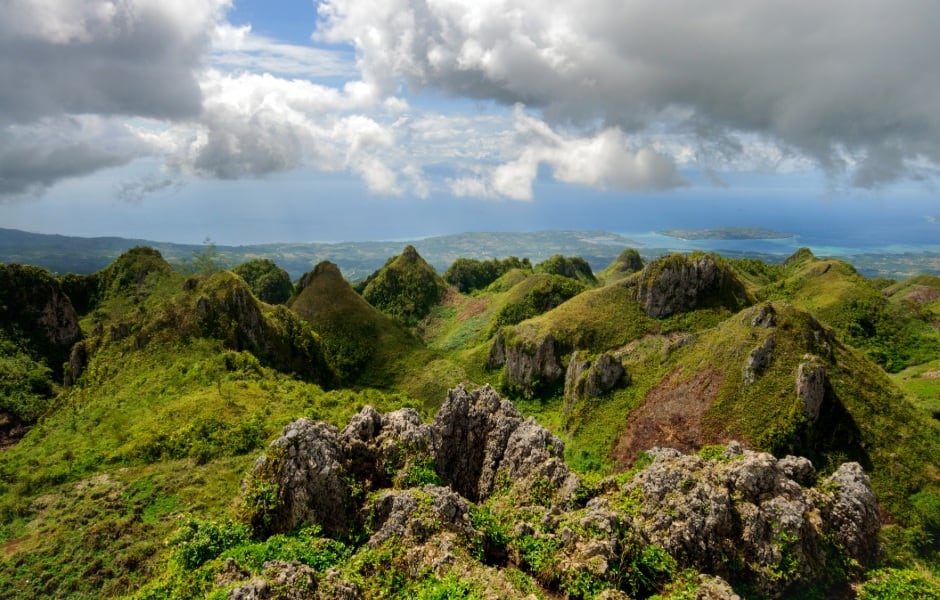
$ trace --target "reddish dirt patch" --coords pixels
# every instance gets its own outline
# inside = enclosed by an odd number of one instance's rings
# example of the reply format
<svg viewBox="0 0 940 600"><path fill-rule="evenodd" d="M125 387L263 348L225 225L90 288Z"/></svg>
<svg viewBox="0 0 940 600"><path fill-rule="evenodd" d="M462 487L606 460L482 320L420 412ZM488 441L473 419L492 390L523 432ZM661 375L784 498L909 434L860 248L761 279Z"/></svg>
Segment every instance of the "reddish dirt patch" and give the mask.
<svg viewBox="0 0 940 600"><path fill-rule="evenodd" d="M909 293L904 298L916 304L921 305L929 303L940 298L940 289L938 289L926 286L918 286L913 287Z"/></svg>
<svg viewBox="0 0 940 600"><path fill-rule="evenodd" d="M13 415L4 412L0 412L0 451L4 450L16 444L26 433L26 429L22 421Z"/></svg>
<svg viewBox="0 0 940 600"><path fill-rule="evenodd" d="M20 548L24 544L31 539L30 535L10 540L0 545L0 556L9 557L16 553Z"/></svg>
<svg viewBox="0 0 940 600"><path fill-rule="evenodd" d="M484 313L488 306L489 302L489 298L473 298L466 300L461 310L456 317L459 322L464 322L473 317Z"/></svg>
<svg viewBox="0 0 940 600"><path fill-rule="evenodd" d="M700 371L688 378L683 378L681 370L676 369L649 392L641 406L630 413L625 429L614 445L612 457L619 466L626 467L633 463L639 453L656 446L672 447L684 452L694 451L711 440L704 439L702 424L703 417L716 398L724 379L724 373L714 369Z"/></svg>

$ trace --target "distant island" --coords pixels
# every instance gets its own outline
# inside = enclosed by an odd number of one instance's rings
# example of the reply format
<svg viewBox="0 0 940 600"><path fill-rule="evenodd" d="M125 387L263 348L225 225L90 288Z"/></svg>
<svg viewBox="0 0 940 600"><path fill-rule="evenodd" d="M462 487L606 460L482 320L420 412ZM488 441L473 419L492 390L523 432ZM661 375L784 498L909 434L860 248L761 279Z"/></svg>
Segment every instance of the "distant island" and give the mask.
<svg viewBox="0 0 940 600"><path fill-rule="evenodd" d="M657 234L689 241L698 240L745 240L768 239L780 239L793 238L792 234L777 231L770 229L758 227L722 227L707 229L676 229L656 231Z"/></svg>

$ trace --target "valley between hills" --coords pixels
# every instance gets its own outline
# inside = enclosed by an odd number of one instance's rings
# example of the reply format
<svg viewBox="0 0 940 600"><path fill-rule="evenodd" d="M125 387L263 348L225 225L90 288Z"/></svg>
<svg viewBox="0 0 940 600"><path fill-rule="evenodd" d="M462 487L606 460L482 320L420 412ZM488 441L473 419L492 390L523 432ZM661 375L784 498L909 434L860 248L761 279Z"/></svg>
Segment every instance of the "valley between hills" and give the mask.
<svg viewBox="0 0 940 600"><path fill-rule="evenodd" d="M446 268L432 266L412 244L353 281L331 260L295 276L272 260L254 257L235 265L213 246L196 247L186 262L171 261L152 247L135 246L93 273L57 275L25 261L0 264L0 595L9 598L247 599L358 598L596 598L725 599L746 598L940 598L940 276L925 274L895 279L865 276L851 263L799 250L782 262L704 253L645 256L615 239L592 247L616 248L605 267L578 255L451 257Z"/></svg>

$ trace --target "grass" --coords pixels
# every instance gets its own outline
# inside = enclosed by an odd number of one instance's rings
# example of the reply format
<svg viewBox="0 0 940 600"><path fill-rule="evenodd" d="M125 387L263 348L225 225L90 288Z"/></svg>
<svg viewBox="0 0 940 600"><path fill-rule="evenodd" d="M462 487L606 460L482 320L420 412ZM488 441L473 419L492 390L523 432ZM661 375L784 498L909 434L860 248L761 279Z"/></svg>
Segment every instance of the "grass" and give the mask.
<svg viewBox="0 0 940 600"><path fill-rule="evenodd" d="M288 311L239 294L245 283L227 272L190 280L166 269L150 254L137 252L100 277L81 321L91 361L75 387L61 389L24 439L0 455L0 595L7 597L185 597L228 594L212 582L227 555L260 575L264 559L299 557L319 571L335 565L369 597L483 598L494 588L504 595L545 595L540 585L588 598L604 584L578 569L552 571L559 554L548 537L516 540L520 564L493 566L471 559L472 546L447 537L454 563L437 572L404 559L413 548L392 545L371 549L352 539L342 548L308 530L260 541L232 537L230 546L183 570L174 557L181 542L167 543L189 518L224 523L252 460L285 424L303 415L341 427L367 403L384 412L411 405L428 420L454 384L496 382L501 373L484 368L497 322L507 308L523 304L553 276L513 270L469 296L450 291L412 331L365 303L335 271L309 280ZM824 474L848 459L863 462L890 522L883 533L891 561L937 565L935 537L940 533L940 427L930 415L940 411L940 366L934 277L875 287L844 263L803 255L783 267L728 260L751 294L774 299L778 322L771 330L750 325L750 311L735 313L719 306L652 320L633 298L635 290L613 285L587 290L503 330L507 343L533 344L552 334L563 367L572 350L614 351L629 374L624 383L601 397L567 404L559 392L513 402L565 440L565 458L576 470L602 475L618 469L610 453L629 418L654 392L667 394L705 369L721 373L722 382L702 424L708 442L738 438L758 448L809 455ZM796 369L809 353L827 368L827 408L816 425L807 421L795 392ZM881 572L871 575L870 598L922 585L919 572ZM750 386L743 383L742 370L750 352L772 334L775 338L772 360ZM513 507L511 494L486 505L500 531L532 516ZM337 388L298 367L297 355L340 374ZM254 342L233 316L234 300L258 323ZM435 481L432 465L422 464L406 480L415 484ZM678 598L691 591L691 579L682 575L665 593ZM886 363L908 367L889 377L872 359ZM205 298L216 320L200 318L199 299ZM836 332L832 337L817 324L807 308ZM638 554L635 561L655 563L665 557Z"/></svg>
<svg viewBox="0 0 940 600"><path fill-rule="evenodd" d="M891 375L892 380L898 385L915 404L931 415L940 415L940 359L930 361L908 368L898 373Z"/></svg>

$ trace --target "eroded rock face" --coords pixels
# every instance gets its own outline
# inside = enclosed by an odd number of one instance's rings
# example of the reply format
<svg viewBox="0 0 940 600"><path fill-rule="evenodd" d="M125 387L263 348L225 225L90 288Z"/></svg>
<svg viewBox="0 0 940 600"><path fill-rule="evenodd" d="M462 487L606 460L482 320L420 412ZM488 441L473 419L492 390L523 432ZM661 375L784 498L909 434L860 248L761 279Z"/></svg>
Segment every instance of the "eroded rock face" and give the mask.
<svg viewBox="0 0 940 600"><path fill-rule="evenodd" d="M17 337L23 336L28 342L30 349L43 357L58 378L62 376L61 365L68 360L72 346L83 338L74 307L58 281L46 269L18 264L0 264L0 330L13 323L18 325Z"/></svg>
<svg viewBox="0 0 940 600"><path fill-rule="evenodd" d="M750 324L754 327L771 328L776 326L776 311L772 304L765 304L756 311L751 319Z"/></svg>
<svg viewBox="0 0 940 600"><path fill-rule="evenodd" d="M376 531L369 539L369 545L375 547L394 537L411 540L419 543L442 531L450 531L462 535L469 540L475 533L469 521L469 505L467 501L448 487L428 485L420 489L396 491L390 490L380 495L374 502L370 512L371 527Z"/></svg>
<svg viewBox="0 0 940 600"><path fill-rule="evenodd" d="M281 533L289 531L304 523L318 523L328 533L334 535L346 531L350 514L348 506L350 491L345 478L344 455L339 433L335 427L303 418L286 426L281 436L270 445L267 453L256 461L245 484L247 496L243 499L255 510L247 517L254 529L268 533ZM276 498L263 497L264 494L276 494Z"/></svg>
<svg viewBox="0 0 940 600"><path fill-rule="evenodd" d="M760 597L777 598L798 593L809 585L831 582L833 564L871 565L880 555L878 506L868 479L859 464L847 463L815 487L817 475L808 459L747 451L732 441L719 458L709 460L666 448L651 449L652 464L622 484L613 476L588 489L563 463L563 442L520 412L488 386L471 390L461 386L453 389L432 424L423 424L414 410L404 409L384 415L367 406L342 430L304 418L287 426L249 474L241 502L253 509L242 512L258 534L290 531L303 524L317 523L330 535L365 530L370 548L384 547L392 539L404 549L403 566L443 573L461 560L461 544L483 544L487 534L474 528L471 506L498 493L496 504L515 520L510 541L493 554L525 565L527 548L551 549L558 568L533 574L548 588L571 582L584 573L634 596L652 593L664 575L652 570L624 581L620 567L644 564L647 551L664 552L681 568L694 568L703 574L695 598L736 599L730 585L746 587ZM239 588L240 598L293 597L271 595L315 584L317 597L358 597L356 587L334 577L317 581L282 564ZM411 477L414 466L432 470L437 483L415 482Z"/></svg>
<svg viewBox="0 0 940 600"><path fill-rule="evenodd" d="M755 383L760 375L770 366L773 358L773 352L775 345L775 336L770 334L761 345L756 347L751 351L745 364L742 370L742 378L745 385L751 385Z"/></svg>
<svg viewBox="0 0 940 600"><path fill-rule="evenodd" d="M624 376L625 372L619 359L608 352L598 355L593 362L588 360L585 352L577 352L572 355L566 372L565 383L565 398L567 403L573 403L585 398L598 397L614 388Z"/></svg>
<svg viewBox="0 0 940 600"><path fill-rule="evenodd" d="M652 262L644 268L636 281L637 286L636 297L650 317L659 318L709 305L726 305L730 308L739 309L746 303L747 293L740 281L725 267L718 264L710 254L690 259L676 254Z"/></svg>
<svg viewBox="0 0 940 600"><path fill-rule="evenodd" d="M803 401L803 412L808 419L815 421L819 416L825 396L826 380L826 369L816 357L806 356L798 368L796 379L797 396Z"/></svg>
<svg viewBox="0 0 940 600"><path fill-rule="evenodd" d="M511 480L523 479L544 469L544 475L561 482L571 474L562 461L564 446L563 442L531 419L525 419L511 403L503 398L489 385L470 391L461 385L450 391L432 426L436 464L442 479L462 495L474 501L485 499L493 490L500 470Z"/></svg>
<svg viewBox="0 0 940 600"><path fill-rule="evenodd" d="M555 340L551 334L547 334L536 344L532 346L525 344L504 344L504 351L507 383L521 388L531 393L537 385L542 385L560 380L564 373L555 354Z"/></svg>
<svg viewBox="0 0 940 600"><path fill-rule="evenodd" d="M515 407L487 386L471 391L461 386L449 392L448 397L431 426L423 423L414 409L403 409L384 415L367 406L342 430L304 418L289 424L255 463L243 486L242 517L261 533L288 532L303 524L317 523L330 535L342 534L363 517L350 481L356 481L365 491L408 486L410 469L416 464L433 465L437 475L457 493L473 501L484 499L492 492L500 475L513 483L542 478L560 492L571 493L578 481L563 462L564 443L530 418L525 420ZM387 512L391 514L407 509L408 498L400 496ZM276 491L276 499L264 495Z"/></svg>
<svg viewBox="0 0 940 600"><path fill-rule="evenodd" d="M823 576L824 566L842 550L826 541L834 538L849 555L861 564L870 564L879 552L877 533L880 525L875 498L867 479L857 463L847 463L818 488L805 489L792 476L807 480L815 476L807 460L790 457L777 461L771 454L743 451L734 446L723 461L706 461L696 455L682 455L671 449L653 449L654 463L624 486L627 493L635 491L643 497L633 524L653 543L667 550L680 564L751 586L761 596L775 598Z"/></svg>

